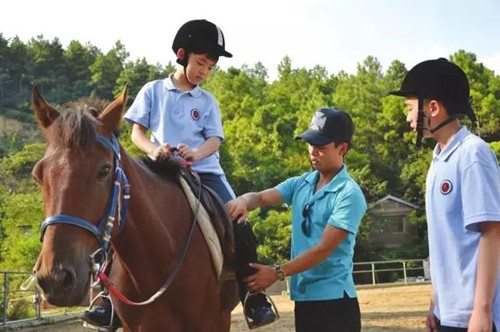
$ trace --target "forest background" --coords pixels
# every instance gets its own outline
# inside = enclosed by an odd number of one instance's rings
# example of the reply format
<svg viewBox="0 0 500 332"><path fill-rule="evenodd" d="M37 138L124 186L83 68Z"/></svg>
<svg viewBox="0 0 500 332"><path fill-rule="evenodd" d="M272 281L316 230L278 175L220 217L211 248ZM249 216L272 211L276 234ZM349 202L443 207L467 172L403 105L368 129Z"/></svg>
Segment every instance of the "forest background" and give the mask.
<svg viewBox="0 0 500 332"><path fill-rule="evenodd" d="M306 144L292 137L306 129L313 113L319 107L332 106L348 111L353 117L356 129L353 145L346 158L347 169L361 187L369 204L389 194L403 199L420 207L411 214L411 223L419 230L416 240L399 248L384 248L379 244L370 242L369 233L384 231L384 224L367 216L362 220L355 251L355 261L424 258L428 256L424 196L425 177L431 156L433 144L430 140L424 141L424 149L417 150L414 145L415 135L409 130L402 98L388 96L387 92L398 88L408 68L396 58L385 71L375 57L367 56L353 75L342 71L332 74L319 64L312 68L295 68L287 55L279 64L277 80L269 81L267 69L261 63L224 70L217 68L201 87L214 94L219 103L226 138L221 147L221 162L230 182L237 194L269 188L288 178L310 170ZM83 44L74 39L65 49L57 38L50 41L39 35L25 43L18 38L7 39L0 32L0 269L30 271L40 250L39 225L44 218L41 193L31 174L32 167L44 155L45 143L34 118L29 101L32 84L38 84L47 100L58 109L66 109L69 102L106 104L129 83L129 105L141 87L148 81L167 77L175 68L173 64L150 64L144 59L130 59L125 46L119 41L106 53L89 43ZM470 80L474 107L480 126L464 120L465 124L487 141L500 159L500 77L480 63L473 52L458 50L447 57L463 68ZM289 258L291 212L285 205L277 208L257 210L251 213L250 218L260 243L259 257L265 263L277 263ZM120 142L135 157L145 157L130 141L130 125L122 123Z"/></svg>

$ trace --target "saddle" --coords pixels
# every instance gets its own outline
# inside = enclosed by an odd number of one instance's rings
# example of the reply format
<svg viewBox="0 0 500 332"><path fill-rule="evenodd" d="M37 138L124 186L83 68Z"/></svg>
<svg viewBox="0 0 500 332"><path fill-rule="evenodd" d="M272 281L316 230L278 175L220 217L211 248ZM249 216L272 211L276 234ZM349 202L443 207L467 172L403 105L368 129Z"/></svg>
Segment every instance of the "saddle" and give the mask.
<svg viewBox="0 0 500 332"><path fill-rule="evenodd" d="M187 168L182 168L180 172L181 176L180 182L189 201L194 213L198 213L197 217L200 228L211 252L215 270L218 278L227 279L227 274L228 270L234 271L235 248L233 226L224 204L216 193L208 187L200 183L200 179L196 173ZM208 226L201 224L208 222L205 220L199 220L208 214L208 218L213 230L210 230ZM217 236L218 243L209 235L214 229ZM182 184L184 180L189 188ZM196 204L202 204L198 208ZM214 257L220 255L221 253L222 257ZM220 254L216 253L220 250ZM197 202L198 198L200 203Z"/></svg>

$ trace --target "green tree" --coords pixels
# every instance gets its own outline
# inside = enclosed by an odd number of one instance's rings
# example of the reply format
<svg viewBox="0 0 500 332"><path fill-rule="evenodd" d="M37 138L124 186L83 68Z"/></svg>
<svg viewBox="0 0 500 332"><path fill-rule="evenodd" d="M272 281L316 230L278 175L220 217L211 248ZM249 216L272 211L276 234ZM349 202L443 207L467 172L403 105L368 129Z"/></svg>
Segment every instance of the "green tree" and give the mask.
<svg viewBox="0 0 500 332"><path fill-rule="evenodd" d="M83 45L77 40L70 41L70 43L64 54L67 65L67 77L70 88L70 100L75 100L82 97L88 97L91 93L93 88L92 84L90 67L96 60L98 56L102 54L100 50L90 44Z"/></svg>
<svg viewBox="0 0 500 332"><path fill-rule="evenodd" d="M174 67L170 62L164 69L160 64L152 65L147 62L145 58L135 60L127 63L117 79L115 87L113 91L114 95L118 95L122 91L124 86L128 83L130 100L132 101L143 86L143 85L152 80L164 78L173 71Z"/></svg>
<svg viewBox="0 0 500 332"><path fill-rule="evenodd" d="M94 89L91 96L103 99L112 100L114 97L113 92L117 82L117 80L123 68L123 65L129 54L126 50L124 45L119 41L117 41L112 49L107 54L99 54L94 62L90 67L90 71L92 75L91 79Z"/></svg>
<svg viewBox="0 0 500 332"><path fill-rule="evenodd" d="M68 100L71 94L68 88L69 84L66 74L67 70L63 47L57 37L51 41L45 40L42 34L28 41L28 51L31 56L33 63L33 67L31 75L34 82L41 87L46 98L54 103L60 104Z"/></svg>

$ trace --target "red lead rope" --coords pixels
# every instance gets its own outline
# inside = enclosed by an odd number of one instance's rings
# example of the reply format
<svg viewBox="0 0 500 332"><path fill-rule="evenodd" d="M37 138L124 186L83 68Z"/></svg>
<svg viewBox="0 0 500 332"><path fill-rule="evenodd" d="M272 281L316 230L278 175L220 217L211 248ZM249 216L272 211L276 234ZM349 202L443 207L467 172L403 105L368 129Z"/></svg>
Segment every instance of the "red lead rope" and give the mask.
<svg viewBox="0 0 500 332"><path fill-rule="evenodd" d="M122 302L128 305L135 305L137 306L146 304L148 303L140 302L134 302L128 299L124 294L119 291L116 287L108 278L103 271L98 272L98 277L103 283L108 290L110 294L118 299Z"/></svg>

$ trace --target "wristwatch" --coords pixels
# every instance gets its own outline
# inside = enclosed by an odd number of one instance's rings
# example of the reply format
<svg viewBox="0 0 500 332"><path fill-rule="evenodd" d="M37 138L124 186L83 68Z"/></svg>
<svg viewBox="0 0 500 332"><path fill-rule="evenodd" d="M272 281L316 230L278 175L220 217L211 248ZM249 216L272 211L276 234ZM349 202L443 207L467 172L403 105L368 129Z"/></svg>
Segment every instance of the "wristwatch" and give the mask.
<svg viewBox="0 0 500 332"><path fill-rule="evenodd" d="M282 281L285 280L286 276L286 274L285 272L280 265L276 266L275 265L275 270L278 280Z"/></svg>

